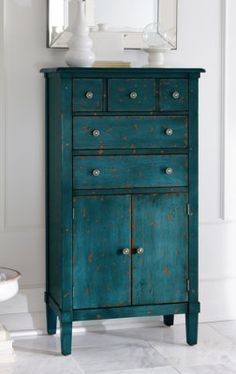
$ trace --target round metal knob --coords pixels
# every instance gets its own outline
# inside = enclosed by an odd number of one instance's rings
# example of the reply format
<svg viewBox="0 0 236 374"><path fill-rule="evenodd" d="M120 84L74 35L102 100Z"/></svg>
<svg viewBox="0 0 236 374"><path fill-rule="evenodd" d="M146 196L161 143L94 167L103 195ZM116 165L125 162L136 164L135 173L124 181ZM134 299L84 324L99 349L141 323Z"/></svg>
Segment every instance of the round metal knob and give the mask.
<svg viewBox="0 0 236 374"><path fill-rule="evenodd" d="M144 252L144 248L140 247L137 249L137 254L142 255Z"/></svg>
<svg viewBox="0 0 236 374"><path fill-rule="evenodd" d="M85 95L87 99L92 99L94 95L93 92L89 91L88 92L87 91Z"/></svg>
<svg viewBox="0 0 236 374"><path fill-rule="evenodd" d="M180 97L180 93L178 91L174 91L172 94L172 97L175 99L179 99Z"/></svg>
<svg viewBox="0 0 236 374"><path fill-rule="evenodd" d="M130 93L130 98L132 99L136 99L138 96L137 92L134 91Z"/></svg>
<svg viewBox="0 0 236 374"><path fill-rule="evenodd" d="M128 248L124 248L122 251L123 255L129 255L130 253L130 249Z"/></svg>
<svg viewBox="0 0 236 374"><path fill-rule="evenodd" d="M93 176L98 177L101 173L99 169L94 169L92 172Z"/></svg>
<svg viewBox="0 0 236 374"><path fill-rule="evenodd" d="M173 134L173 130L170 128L169 128L165 130L165 134L168 136L172 136Z"/></svg>
<svg viewBox="0 0 236 374"><path fill-rule="evenodd" d="M95 137L101 136L100 135L100 131L96 129L92 131L92 135Z"/></svg>
<svg viewBox="0 0 236 374"><path fill-rule="evenodd" d="M169 175L173 174L173 169L171 168L166 168L165 172L168 176Z"/></svg>

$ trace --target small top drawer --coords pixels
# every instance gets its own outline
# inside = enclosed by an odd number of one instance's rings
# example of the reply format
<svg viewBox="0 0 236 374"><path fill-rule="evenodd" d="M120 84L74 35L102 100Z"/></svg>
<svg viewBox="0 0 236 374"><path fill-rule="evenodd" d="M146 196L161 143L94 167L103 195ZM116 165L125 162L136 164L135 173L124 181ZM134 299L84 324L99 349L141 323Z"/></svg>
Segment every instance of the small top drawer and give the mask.
<svg viewBox="0 0 236 374"><path fill-rule="evenodd" d="M152 148L184 148L188 146L188 124L187 117L183 116L109 116L110 117L99 116L95 117L91 116L79 117L75 116L73 120L73 145L74 149L125 149Z"/></svg>
<svg viewBox="0 0 236 374"><path fill-rule="evenodd" d="M159 107L160 111L184 111L188 110L188 79L160 79L159 94Z"/></svg>
<svg viewBox="0 0 236 374"><path fill-rule="evenodd" d="M153 111L156 109L155 86L155 79L110 79L108 83L108 111Z"/></svg>
<svg viewBox="0 0 236 374"><path fill-rule="evenodd" d="M103 111L103 79L73 79L73 111Z"/></svg>

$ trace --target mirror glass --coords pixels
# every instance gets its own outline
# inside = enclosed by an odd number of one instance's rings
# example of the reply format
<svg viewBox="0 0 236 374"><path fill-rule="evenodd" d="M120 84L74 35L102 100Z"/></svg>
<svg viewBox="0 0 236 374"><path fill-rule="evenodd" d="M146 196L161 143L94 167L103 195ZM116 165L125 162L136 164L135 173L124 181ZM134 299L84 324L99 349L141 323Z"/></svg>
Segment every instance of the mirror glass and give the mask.
<svg viewBox="0 0 236 374"><path fill-rule="evenodd" d="M92 39L97 32L109 32L122 33L124 49L136 49L148 47L143 40L143 31L144 27L151 23L160 23L162 31L171 35L170 46L171 49L177 49L177 0L86 0L85 4L86 8L86 15L91 32ZM70 28L75 14L76 0L48 0L48 48L67 48L68 42L71 36Z"/></svg>

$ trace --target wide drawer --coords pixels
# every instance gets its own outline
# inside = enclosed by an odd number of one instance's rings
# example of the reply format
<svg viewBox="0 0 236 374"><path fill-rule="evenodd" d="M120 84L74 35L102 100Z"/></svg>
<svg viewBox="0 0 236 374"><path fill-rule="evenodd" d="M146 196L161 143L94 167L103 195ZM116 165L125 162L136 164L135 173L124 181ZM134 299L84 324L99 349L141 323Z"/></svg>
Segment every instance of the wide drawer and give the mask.
<svg viewBox="0 0 236 374"><path fill-rule="evenodd" d="M73 145L74 149L125 149L148 148L161 148L178 147L183 148L188 146L188 128L187 117L182 116L142 117L144 116L124 117L115 116L113 117L75 117L73 121Z"/></svg>
<svg viewBox="0 0 236 374"><path fill-rule="evenodd" d="M156 108L155 86L156 86L154 79L110 79L108 82L108 111L154 111Z"/></svg>
<svg viewBox="0 0 236 374"><path fill-rule="evenodd" d="M118 188L149 187L188 186L188 157L185 155L177 155L135 156L75 156L73 162L73 185L74 189Z"/></svg>

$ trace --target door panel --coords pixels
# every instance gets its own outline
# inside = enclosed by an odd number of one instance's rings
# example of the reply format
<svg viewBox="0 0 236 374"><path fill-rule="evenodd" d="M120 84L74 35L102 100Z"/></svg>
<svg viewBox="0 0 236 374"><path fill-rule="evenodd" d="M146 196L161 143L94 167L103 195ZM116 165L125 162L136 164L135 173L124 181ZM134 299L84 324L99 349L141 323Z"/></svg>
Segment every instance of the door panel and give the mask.
<svg viewBox="0 0 236 374"><path fill-rule="evenodd" d="M74 309L85 308L105 307L123 305L130 305L131 295L131 281L130 277L131 271L131 260L130 255L122 255L122 249L127 247L130 248L131 239L130 228L131 223L130 202L131 197L126 195L122 196L96 196L78 197L74 199L75 218L74 219Z"/></svg>
<svg viewBox="0 0 236 374"><path fill-rule="evenodd" d="M137 195L132 198L133 212L132 224L133 226L133 269L132 273L133 281L133 304L148 304L167 303L182 302L187 301L186 284L187 270L188 230L186 207L187 201L187 194L158 194L154 195ZM136 250L141 246L144 250L144 254L138 254Z"/></svg>

